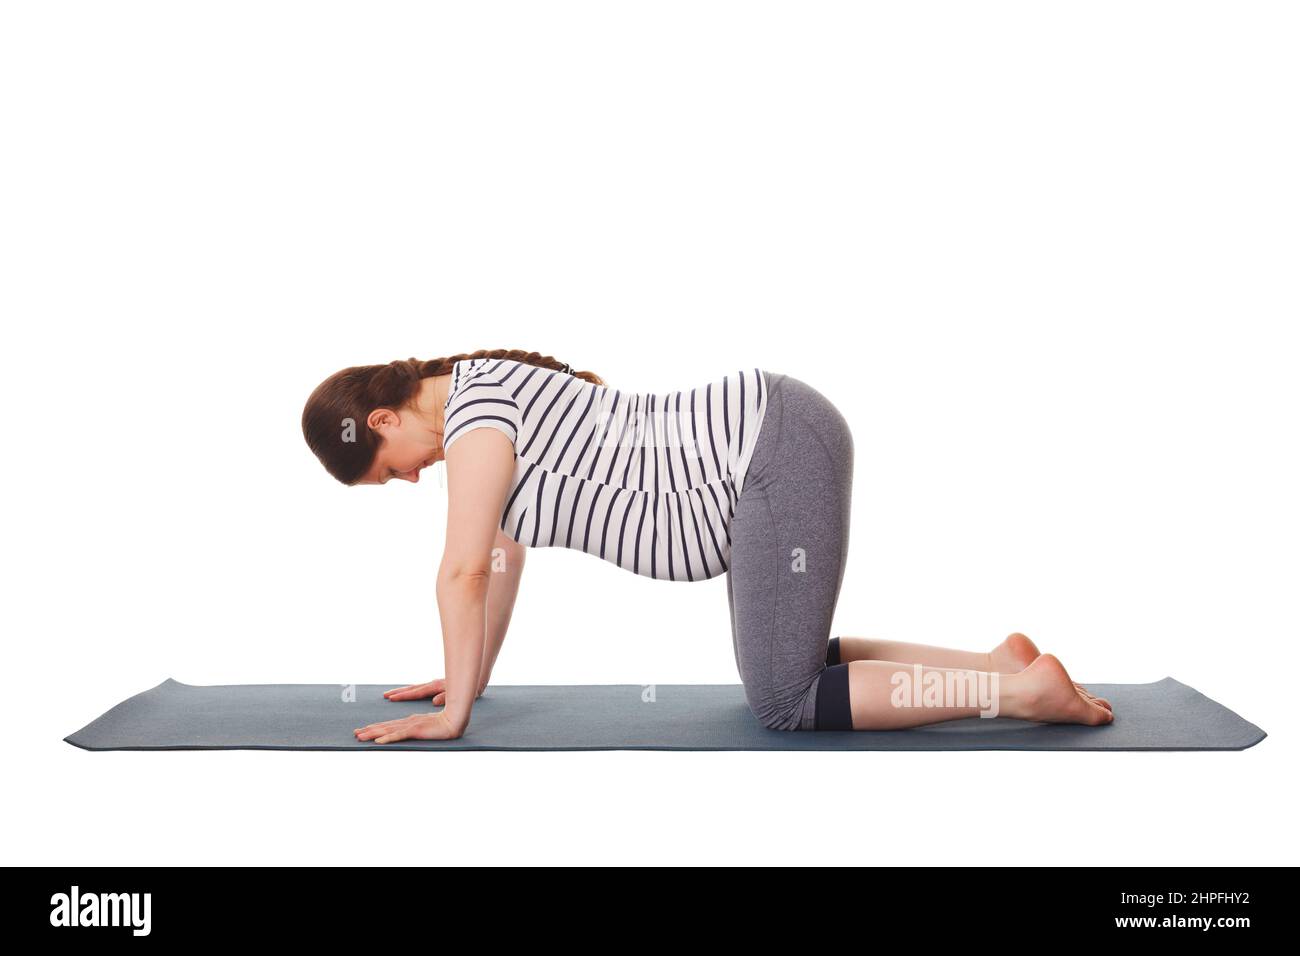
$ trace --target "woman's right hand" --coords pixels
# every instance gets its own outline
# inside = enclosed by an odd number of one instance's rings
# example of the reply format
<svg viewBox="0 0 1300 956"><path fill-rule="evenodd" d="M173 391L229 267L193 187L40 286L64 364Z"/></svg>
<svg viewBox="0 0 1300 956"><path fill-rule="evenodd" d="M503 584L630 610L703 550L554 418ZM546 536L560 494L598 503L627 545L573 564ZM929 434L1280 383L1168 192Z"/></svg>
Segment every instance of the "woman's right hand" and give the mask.
<svg viewBox="0 0 1300 956"><path fill-rule="evenodd" d="M416 700L430 698L433 706L445 706L445 678L438 678L431 682L409 685L391 690L384 693L386 699L395 701ZM485 690L485 686L479 688L475 698L481 697Z"/></svg>

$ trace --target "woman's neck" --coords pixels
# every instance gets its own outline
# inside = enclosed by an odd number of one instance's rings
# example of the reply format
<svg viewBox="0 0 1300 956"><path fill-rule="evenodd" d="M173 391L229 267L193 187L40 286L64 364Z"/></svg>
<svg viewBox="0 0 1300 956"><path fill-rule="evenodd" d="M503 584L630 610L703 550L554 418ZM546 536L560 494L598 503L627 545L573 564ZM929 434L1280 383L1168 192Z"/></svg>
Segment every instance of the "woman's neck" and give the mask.
<svg viewBox="0 0 1300 956"><path fill-rule="evenodd" d="M440 444L445 430L444 411L450 384L450 372L442 375L427 377L421 381L421 387L416 404L417 408L438 435Z"/></svg>

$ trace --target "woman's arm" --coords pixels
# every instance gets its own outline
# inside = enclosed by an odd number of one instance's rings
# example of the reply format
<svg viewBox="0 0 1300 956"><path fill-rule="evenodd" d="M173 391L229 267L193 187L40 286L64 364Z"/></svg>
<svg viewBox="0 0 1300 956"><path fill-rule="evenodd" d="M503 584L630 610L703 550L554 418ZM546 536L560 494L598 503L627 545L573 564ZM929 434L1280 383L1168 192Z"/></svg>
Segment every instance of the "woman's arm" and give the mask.
<svg viewBox="0 0 1300 956"><path fill-rule="evenodd" d="M485 657L486 602L492 570L492 550L498 536L502 511L514 472L515 456L513 444L502 432L489 428L476 428L459 438L447 453L448 505L447 537L438 577L437 591L443 634L446 683L445 716L458 737L468 727L472 705L477 695Z"/></svg>
<svg viewBox="0 0 1300 956"><path fill-rule="evenodd" d="M492 428L475 428L463 434L446 453L449 501L446 544L437 577L437 594L444 644L445 704L443 711L373 724L356 732L359 739L386 743L404 739L447 739L461 736L467 728L484 664L486 609L492 563L492 551L514 470L515 454L510 437Z"/></svg>
<svg viewBox="0 0 1300 956"><path fill-rule="evenodd" d="M506 635L519 588L527 548L498 529L494 546L494 559L490 576L486 604L486 637L478 690L480 696L485 690ZM500 549L500 561L496 561L495 552ZM435 698L435 705L441 701Z"/></svg>
<svg viewBox="0 0 1300 956"><path fill-rule="evenodd" d="M477 696L481 696L485 691L508 629L520 582L527 548L498 530L493 552L493 560L486 601L486 624L485 643ZM434 707L445 706L445 679L438 678L430 682L408 685L385 692L384 698L395 701L429 699Z"/></svg>

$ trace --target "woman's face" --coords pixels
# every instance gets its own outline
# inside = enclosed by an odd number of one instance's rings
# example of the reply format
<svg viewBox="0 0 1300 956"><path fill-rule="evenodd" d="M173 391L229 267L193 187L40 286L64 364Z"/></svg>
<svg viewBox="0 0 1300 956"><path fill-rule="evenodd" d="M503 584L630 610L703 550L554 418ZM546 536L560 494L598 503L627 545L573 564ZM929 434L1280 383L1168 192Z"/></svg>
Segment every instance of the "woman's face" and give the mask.
<svg viewBox="0 0 1300 956"><path fill-rule="evenodd" d="M437 434L411 409L396 411L389 409L376 409L368 419L369 426L380 434L383 440L370 470L361 482L369 484L382 484L394 477L417 483L422 469L441 459L440 444Z"/></svg>

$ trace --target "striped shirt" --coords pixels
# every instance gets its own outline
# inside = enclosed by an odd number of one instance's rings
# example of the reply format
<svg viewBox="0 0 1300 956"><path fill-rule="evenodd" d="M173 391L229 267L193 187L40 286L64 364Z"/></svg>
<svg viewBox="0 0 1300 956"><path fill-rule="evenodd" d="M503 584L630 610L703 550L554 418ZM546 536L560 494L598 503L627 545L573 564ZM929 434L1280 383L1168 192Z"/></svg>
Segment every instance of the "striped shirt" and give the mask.
<svg viewBox="0 0 1300 956"><path fill-rule="evenodd" d="M730 524L767 408L768 374L757 368L733 373L692 390L663 393L636 393L593 384L571 375L505 359L474 359L455 362L444 414L444 451L475 427L498 428L513 441L516 457L514 474L499 526L510 538L531 547L561 546L584 551L641 575L671 581L694 581L715 577L729 568L731 552Z"/></svg>

